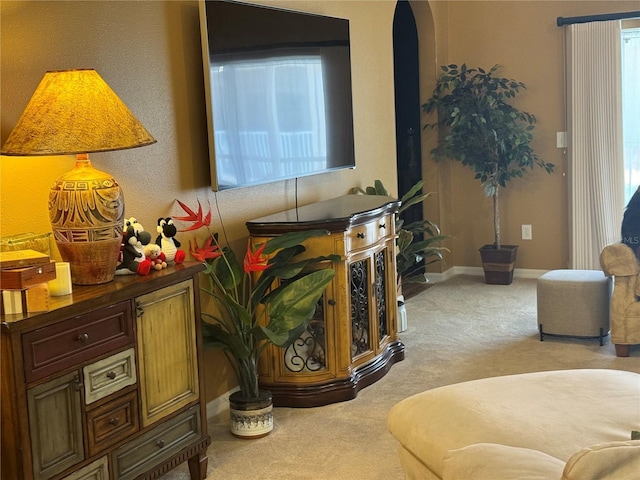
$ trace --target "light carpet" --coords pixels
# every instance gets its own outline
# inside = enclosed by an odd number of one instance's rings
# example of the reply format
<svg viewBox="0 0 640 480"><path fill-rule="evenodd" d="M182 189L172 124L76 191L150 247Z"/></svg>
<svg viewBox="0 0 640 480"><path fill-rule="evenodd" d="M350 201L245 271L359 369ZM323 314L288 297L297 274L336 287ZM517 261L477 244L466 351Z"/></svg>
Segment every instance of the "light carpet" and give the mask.
<svg viewBox="0 0 640 480"><path fill-rule="evenodd" d="M629 358L618 358L608 338L602 348L596 340L545 337L544 343L539 340L536 317L536 280L516 278L510 286L486 285L482 277L460 275L435 285L407 301L408 329L399 335L406 346L405 360L394 365L384 378L360 391L355 400L321 407L304 409L274 408L274 431L264 439L240 440L229 434L229 420L224 414L208 423L212 442L208 451L209 463L207 480L283 479L298 480L402 480L403 476L397 456L397 443L386 429L386 416L392 406L407 396L440 386L480 378L537 371L583 368L608 368L640 372L640 347L632 347ZM161 480L185 480L189 478L187 467L182 465Z"/></svg>

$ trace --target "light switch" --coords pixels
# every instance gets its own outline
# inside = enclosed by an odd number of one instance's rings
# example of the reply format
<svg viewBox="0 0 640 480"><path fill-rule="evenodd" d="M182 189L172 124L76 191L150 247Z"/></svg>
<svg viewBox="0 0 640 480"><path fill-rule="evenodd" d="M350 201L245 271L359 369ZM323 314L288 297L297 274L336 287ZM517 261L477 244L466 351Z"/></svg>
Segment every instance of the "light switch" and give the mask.
<svg viewBox="0 0 640 480"><path fill-rule="evenodd" d="M556 133L557 137L557 148L566 148L567 146L567 137L566 139L567 132L558 132Z"/></svg>

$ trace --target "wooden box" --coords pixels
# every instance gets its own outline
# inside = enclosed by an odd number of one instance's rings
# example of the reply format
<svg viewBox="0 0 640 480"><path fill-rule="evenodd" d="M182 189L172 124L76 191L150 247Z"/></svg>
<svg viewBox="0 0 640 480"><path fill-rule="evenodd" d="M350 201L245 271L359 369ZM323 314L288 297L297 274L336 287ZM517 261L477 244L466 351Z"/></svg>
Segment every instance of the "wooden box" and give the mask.
<svg viewBox="0 0 640 480"><path fill-rule="evenodd" d="M16 250L14 251L4 251L0 252L0 268L4 270L5 269L20 268L38 265L42 265L50 263L50 256L34 250Z"/></svg>
<svg viewBox="0 0 640 480"><path fill-rule="evenodd" d="M55 262L49 260L49 263L22 268L2 269L0 273L0 288L3 290L18 290L25 289L38 284L56 279L56 273Z"/></svg>

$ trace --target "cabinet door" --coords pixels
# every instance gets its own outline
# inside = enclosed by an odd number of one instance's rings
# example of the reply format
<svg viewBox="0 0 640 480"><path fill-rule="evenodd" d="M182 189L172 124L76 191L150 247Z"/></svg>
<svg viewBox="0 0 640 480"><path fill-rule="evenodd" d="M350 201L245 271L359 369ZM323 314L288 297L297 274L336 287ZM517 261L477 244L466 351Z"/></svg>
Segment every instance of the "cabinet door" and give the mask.
<svg viewBox="0 0 640 480"><path fill-rule="evenodd" d="M368 360L370 353L378 354L388 343L395 334L395 313L394 306L396 302L395 281L395 269L393 261L393 246L388 242L370 252L365 256L356 257L349 264L349 291L351 311L351 355L352 361Z"/></svg>
<svg viewBox="0 0 640 480"><path fill-rule="evenodd" d="M372 304L372 290L376 287L371 281L372 275L371 260L371 256L368 255L360 259L355 259L349 263L349 286L351 333L351 359L353 361L363 356L372 351L372 345L371 338L374 331Z"/></svg>
<svg viewBox="0 0 640 480"><path fill-rule="evenodd" d="M263 381L294 384L323 381L335 378L334 352L335 348L331 342L335 333L334 308L335 303L332 284L329 284L317 303L316 309L306 328L294 342L285 349L272 347L266 351L260 364ZM268 357L273 357L273 361Z"/></svg>
<svg viewBox="0 0 640 480"><path fill-rule="evenodd" d="M137 319L137 336L142 425L145 427L198 399L199 393L195 322L201 320L195 318L193 281L188 280L136 298Z"/></svg>
<svg viewBox="0 0 640 480"><path fill-rule="evenodd" d="M373 294L375 301L376 337L380 348L392 331L390 322L392 317L391 308L395 308L389 304L390 292L387 290L394 285L387 281L389 277L388 272L390 268L389 261L389 252L388 248L384 248L374 253L374 282L373 286L374 290Z"/></svg>
<svg viewBox="0 0 640 480"><path fill-rule="evenodd" d="M34 476L36 480L49 478L84 459L83 446L80 388L79 373L73 372L27 390L29 424L32 447Z"/></svg>

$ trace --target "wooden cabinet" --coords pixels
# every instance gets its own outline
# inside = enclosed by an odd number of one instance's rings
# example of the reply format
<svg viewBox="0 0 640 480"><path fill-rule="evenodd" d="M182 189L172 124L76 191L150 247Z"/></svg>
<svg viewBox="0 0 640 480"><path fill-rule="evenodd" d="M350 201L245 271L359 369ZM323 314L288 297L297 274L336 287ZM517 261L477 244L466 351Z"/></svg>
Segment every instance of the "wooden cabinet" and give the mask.
<svg viewBox="0 0 640 480"><path fill-rule="evenodd" d="M261 243L268 238L290 231L325 229L330 234L309 239L305 244L307 256L335 254L340 256L341 262L328 265L317 265L316 268L335 268L336 275L320 300L314 317L300 337L286 351L272 346L266 349L260 364L260 382L262 387L272 391L275 406L317 406L354 398L359 390L369 385L385 375L394 362L404 359L404 345L397 339L397 303L395 253L395 216L400 202L387 196L349 195L254 220L247 223L253 245Z"/></svg>
<svg viewBox="0 0 640 480"><path fill-rule="evenodd" d="M51 298L51 310L44 312L2 316L2 439L2 479L55 480L156 478L188 459L192 480L203 480L206 476L208 436L200 366L202 357L197 274L204 268L201 264L177 265L145 276L123 276L105 285L75 286L72 295Z"/></svg>

